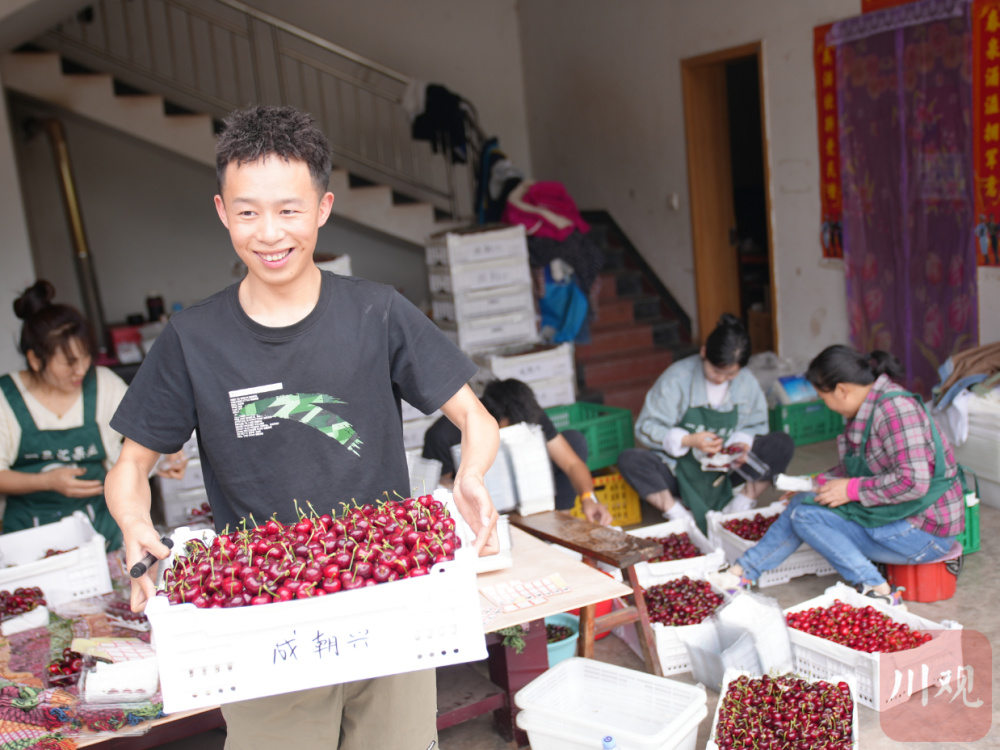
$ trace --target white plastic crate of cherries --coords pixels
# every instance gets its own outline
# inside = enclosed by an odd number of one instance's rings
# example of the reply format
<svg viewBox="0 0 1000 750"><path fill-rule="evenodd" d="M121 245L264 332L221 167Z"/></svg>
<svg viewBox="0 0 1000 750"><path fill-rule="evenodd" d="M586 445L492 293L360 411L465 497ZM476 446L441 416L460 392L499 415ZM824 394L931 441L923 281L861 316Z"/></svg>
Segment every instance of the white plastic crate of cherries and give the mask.
<svg viewBox="0 0 1000 750"><path fill-rule="evenodd" d="M482 659L486 656L475 570L475 551L461 539L448 505L428 495L347 508L337 516L311 512L292 525L272 520L220 535L177 529L172 567L164 571L161 592L146 607L159 660L165 710L176 711L355 680Z"/></svg>
<svg viewBox="0 0 1000 750"><path fill-rule="evenodd" d="M303 515L297 523L286 525L273 519L253 527L215 536L209 544L196 540L188 542L185 555L175 557L173 567L163 573L163 592L172 604L190 603L200 608L246 606L314 597L428 574L433 564L451 561L462 543L456 532L456 525L443 503L428 495L348 508L337 519L330 514Z"/></svg>

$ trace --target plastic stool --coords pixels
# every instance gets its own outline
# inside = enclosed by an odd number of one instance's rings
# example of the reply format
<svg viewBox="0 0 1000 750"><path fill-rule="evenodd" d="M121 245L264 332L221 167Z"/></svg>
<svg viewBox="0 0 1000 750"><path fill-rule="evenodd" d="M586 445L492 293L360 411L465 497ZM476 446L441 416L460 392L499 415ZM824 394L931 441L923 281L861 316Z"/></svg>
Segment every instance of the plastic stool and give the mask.
<svg viewBox="0 0 1000 750"><path fill-rule="evenodd" d="M901 593L902 600L927 603L946 600L954 596L957 586L957 578L963 566L963 548L960 542L955 541L947 553L939 559L921 564L907 565L885 564L886 578L889 583L904 589Z"/></svg>

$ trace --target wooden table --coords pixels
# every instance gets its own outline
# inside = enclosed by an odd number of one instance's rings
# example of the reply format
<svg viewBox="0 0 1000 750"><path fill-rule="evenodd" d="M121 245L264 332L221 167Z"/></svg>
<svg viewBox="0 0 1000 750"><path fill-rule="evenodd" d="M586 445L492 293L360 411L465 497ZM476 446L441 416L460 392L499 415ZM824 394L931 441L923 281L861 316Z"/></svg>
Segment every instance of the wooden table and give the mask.
<svg viewBox="0 0 1000 750"><path fill-rule="evenodd" d="M559 573L572 590L548 599L544 604L500 615L486 624L489 673L489 681L482 677L469 664L441 669L438 673L439 711L438 728L442 729L493 710L497 731L507 740L522 746L527 744L527 735L515 725L514 718L518 710L513 701L514 694L545 671L548 667L547 641L544 624L544 617L631 594L633 590L609 576L517 528L511 528L513 567L480 574L477 579L480 588L518 580L529 582ZM519 654L503 645L503 639L496 631L518 625L525 626L525 649ZM485 611L493 605L481 594L481 603Z"/></svg>
<svg viewBox="0 0 1000 750"><path fill-rule="evenodd" d="M661 554L661 545L653 540L630 535L615 529L599 526L573 517L566 511L547 511L524 517L514 514L509 517L511 524L543 540L562 545L581 554L589 564L603 563L621 571L623 578L632 588L621 608L595 619L595 609L592 604L581 610L579 655L592 658L595 632L604 632L614 627L630 624L635 625L647 672L662 677L662 670L642 588L638 581L635 565Z"/></svg>

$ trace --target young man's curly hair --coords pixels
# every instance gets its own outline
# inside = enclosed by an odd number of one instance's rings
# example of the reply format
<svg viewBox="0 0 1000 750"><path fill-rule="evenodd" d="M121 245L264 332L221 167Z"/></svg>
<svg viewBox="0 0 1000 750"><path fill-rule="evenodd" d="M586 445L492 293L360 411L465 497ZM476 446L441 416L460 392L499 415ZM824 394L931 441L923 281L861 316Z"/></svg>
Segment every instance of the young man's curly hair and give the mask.
<svg viewBox="0 0 1000 750"><path fill-rule="evenodd" d="M275 155L285 160L297 159L306 163L313 180L321 194L327 190L332 164L332 153L328 140L311 116L292 107L265 106L255 105L231 113L224 121L224 130L219 134L216 147L216 163L218 190L221 195L226 168L231 163L239 165L256 162L263 157Z"/></svg>

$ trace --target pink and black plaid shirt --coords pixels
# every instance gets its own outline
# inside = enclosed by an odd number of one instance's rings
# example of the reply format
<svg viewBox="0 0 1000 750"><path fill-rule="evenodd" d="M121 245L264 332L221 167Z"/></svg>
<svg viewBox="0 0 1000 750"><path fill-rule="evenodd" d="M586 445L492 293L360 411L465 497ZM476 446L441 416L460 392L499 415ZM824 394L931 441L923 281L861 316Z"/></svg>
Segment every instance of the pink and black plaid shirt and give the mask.
<svg viewBox="0 0 1000 750"><path fill-rule="evenodd" d="M884 393L906 389L894 382L885 374L877 379L854 419L848 422L845 433L837 437L841 463L824 474L828 478L846 476L843 460L846 452L857 452L868 418L875 413L865 457L873 476L852 481L848 489L848 496L866 506L894 504L920 498L927 493L935 467L935 449L930 418L919 400L911 397L895 396L884 399L876 407L876 402ZM964 497L953 452L945 437L941 435L947 466L945 477L955 478L954 485L932 505L921 513L908 519L915 527L933 535L942 537L955 536L964 530L965 508Z"/></svg>

